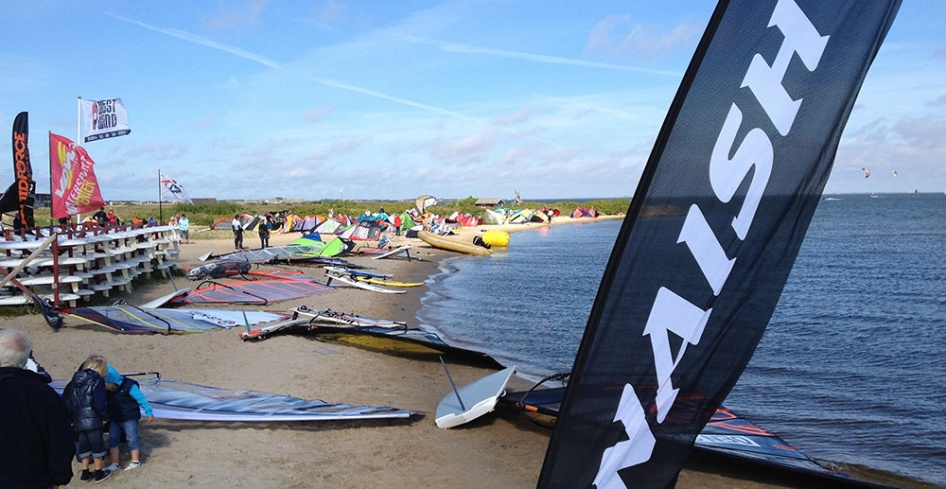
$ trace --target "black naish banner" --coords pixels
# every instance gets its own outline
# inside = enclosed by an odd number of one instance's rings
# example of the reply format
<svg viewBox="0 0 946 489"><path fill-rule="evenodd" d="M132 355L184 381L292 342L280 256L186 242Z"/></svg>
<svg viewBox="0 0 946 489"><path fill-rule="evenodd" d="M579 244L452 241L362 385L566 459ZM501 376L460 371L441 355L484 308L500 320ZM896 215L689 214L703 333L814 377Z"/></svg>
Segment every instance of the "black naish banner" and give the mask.
<svg viewBox="0 0 946 489"><path fill-rule="evenodd" d="M721 2L715 11L663 125L614 248L593 307L540 476L538 487L577 488L669 487L674 484L697 435L740 377L769 321L791 269L831 169L841 134L866 73L898 11L900 0L741 0Z"/></svg>

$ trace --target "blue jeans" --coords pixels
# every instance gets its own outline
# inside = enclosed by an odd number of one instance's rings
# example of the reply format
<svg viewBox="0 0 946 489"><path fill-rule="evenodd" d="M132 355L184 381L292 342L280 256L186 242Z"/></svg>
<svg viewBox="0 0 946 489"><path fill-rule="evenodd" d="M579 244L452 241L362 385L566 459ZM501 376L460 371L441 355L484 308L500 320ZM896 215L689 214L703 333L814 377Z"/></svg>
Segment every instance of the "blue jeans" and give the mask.
<svg viewBox="0 0 946 489"><path fill-rule="evenodd" d="M79 461L90 457L95 458L102 458L106 454L106 450L103 435L103 429L94 429L96 430L78 431L75 442L76 448L76 456Z"/></svg>
<svg viewBox="0 0 946 489"><path fill-rule="evenodd" d="M128 450L135 450L139 449L139 422L135 419L120 422L112 421L110 425L109 438L109 448L114 448L120 445L122 433L124 433L126 440Z"/></svg>

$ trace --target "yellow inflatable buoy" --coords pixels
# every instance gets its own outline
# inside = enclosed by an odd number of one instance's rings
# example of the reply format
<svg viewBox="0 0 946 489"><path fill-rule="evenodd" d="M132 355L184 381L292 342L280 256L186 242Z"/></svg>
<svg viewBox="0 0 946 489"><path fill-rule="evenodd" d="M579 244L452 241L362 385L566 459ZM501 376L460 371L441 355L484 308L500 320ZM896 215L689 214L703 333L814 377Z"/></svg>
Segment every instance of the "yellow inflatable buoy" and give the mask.
<svg viewBox="0 0 946 489"><path fill-rule="evenodd" d="M492 247L507 247L510 240L510 236L508 232L502 231L492 231L486 231L481 234L481 240Z"/></svg>

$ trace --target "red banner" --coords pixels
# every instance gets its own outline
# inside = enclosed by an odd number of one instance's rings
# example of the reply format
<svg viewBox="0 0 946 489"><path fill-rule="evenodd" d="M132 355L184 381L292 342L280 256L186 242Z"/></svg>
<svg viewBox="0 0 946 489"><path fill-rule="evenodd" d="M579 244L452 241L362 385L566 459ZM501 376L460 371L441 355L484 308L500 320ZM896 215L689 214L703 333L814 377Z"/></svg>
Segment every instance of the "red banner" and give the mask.
<svg viewBox="0 0 946 489"><path fill-rule="evenodd" d="M85 149L64 137L50 133L49 137L50 147L50 169L52 181L52 209L54 218L62 218L92 211L104 206L104 200L101 195L100 189L93 170L94 163L87 153Z"/></svg>

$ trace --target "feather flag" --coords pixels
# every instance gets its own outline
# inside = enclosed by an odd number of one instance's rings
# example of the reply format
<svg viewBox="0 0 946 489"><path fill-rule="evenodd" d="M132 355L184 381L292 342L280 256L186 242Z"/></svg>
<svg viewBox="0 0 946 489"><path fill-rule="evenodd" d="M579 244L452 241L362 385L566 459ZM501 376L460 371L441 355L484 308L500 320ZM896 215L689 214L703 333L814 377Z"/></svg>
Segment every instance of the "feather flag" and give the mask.
<svg viewBox="0 0 946 489"><path fill-rule="evenodd" d="M93 170L94 162L89 156L85 149L64 137L49 132L49 149L51 180L51 190L53 217L58 219L91 211L104 206L104 200L101 195L100 188Z"/></svg>
<svg viewBox="0 0 946 489"><path fill-rule="evenodd" d="M160 199L164 202L181 202L189 204L193 203L191 199L181 185L177 181L165 174L164 174L159 171L159 178L161 185L161 192Z"/></svg>
<svg viewBox="0 0 946 489"><path fill-rule="evenodd" d="M98 100L79 100L81 111L82 130L85 134L84 142L126 135L131 132L128 124L127 109L120 98Z"/></svg>
<svg viewBox="0 0 946 489"><path fill-rule="evenodd" d="M542 468L537 488L673 488L699 434L720 406L745 369L774 312L830 174L842 133L862 84L899 7L900 0L720 0L686 72L645 167L602 278L574 364ZM649 209L675 209L656 218Z"/></svg>

